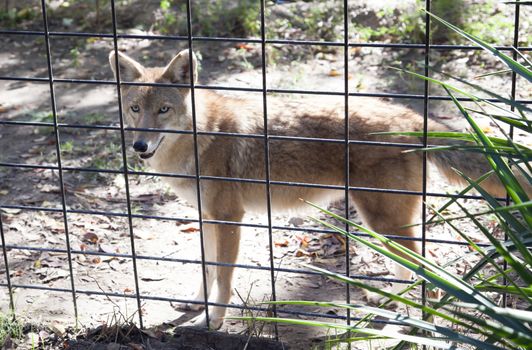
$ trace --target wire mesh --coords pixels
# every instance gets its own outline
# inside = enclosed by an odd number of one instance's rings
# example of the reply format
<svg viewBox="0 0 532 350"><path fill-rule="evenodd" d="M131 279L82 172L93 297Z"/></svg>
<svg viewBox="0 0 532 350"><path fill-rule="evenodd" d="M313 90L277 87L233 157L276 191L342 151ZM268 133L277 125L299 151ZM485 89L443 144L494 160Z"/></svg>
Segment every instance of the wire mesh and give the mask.
<svg viewBox="0 0 532 350"><path fill-rule="evenodd" d="M161 261L201 265L204 292L207 296L206 266L222 266L270 272L271 300L276 300L276 274L280 272L315 276L317 272L275 266L273 230L302 232L335 233L331 230L274 225L272 219L271 186L304 187L345 191L345 217L349 218L349 194L354 191L399 194L410 196L420 196L422 200L422 237L386 236L406 240L419 240L422 244L422 254L426 254L426 243L467 245L467 242L427 238L425 220L427 209L425 204L427 197L482 199L480 196L431 192L427 190L427 156L423 155L423 183L421 191L394 189L371 188L349 185L349 146L355 144L379 147L422 148L429 146L427 136L430 101L451 100L448 96L430 95L429 82L425 82L423 94L354 92L349 90L349 48L361 47L422 50L424 59L424 75L429 76L430 54L434 51L465 50L479 50L479 48L465 45L430 45L430 16L425 16L424 44L360 43L349 41L349 21L348 0L343 1L344 42L326 41L270 39L266 38L265 10L266 0L260 0L260 39L192 36L192 0L186 0L188 35L135 35L118 33L114 0L110 1L112 20L112 33L57 32L49 30L46 0L41 0L43 30L0 30L0 35L13 35L43 37L45 41L48 78L12 76L0 76L0 80L49 84L51 106L53 117L53 122L36 122L0 120L0 125L30 127L53 127L54 131L57 157L56 165L37 165L18 163L0 162L0 167L20 169L43 169L57 171L61 198L61 208L10 204L0 204L0 209L17 209L61 214L65 233L65 249L47 248L8 244L5 239L2 217L0 212L0 232L5 268L6 283L1 285L9 291L10 305L14 309L13 288L21 288L70 293L76 318L78 313L77 294L135 298L139 312L145 300L180 302L204 305L207 321L209 306L225 306L229 308L269 311L263 307L234 304L218 304L205 300L201 302L189 300L142 294L139 285L138 261ZM218 85L202 85L194 82L192 56L190 56L190 84L139 83L122 81L118 67L118 43L120 39L172 40L186 42L190 51L194 51L194 42L228 42L261 44L261 88L252 88ZM344 52L343 62L344 70L343 92L315 90L268 88L267 78L266 46L275 44L324 46L343 48ZM330 139L293 136L268 135L268 95L273 93L290 94L328 95L343 97L345 112L345 139ZM412 99L423 100L424 136L421 143L397 143L353 140L349 139L349 97ZM345 153L344 159L345 183L341 185L280 181L270 179L270 159L269 144L272 140L334 143L344 145ZM190 87L192 102L193 131L149 128L133 128L125 126L122 108L121 85L139 86ZM196 128L195 90L235 91L261 94L264 122L264 134L250 134L202 131ZM194 141L195 174L191 175L159 172L136 171L128 168L125 132L142 131L192 135ZM50 49L50 40L56 38L76 37L112 39L115 53L116 81L55 78ZM198 136L219 136L263 140L266 175L264 179L251 179L201 175L200 158L197 144ZM198 219L139 214L133 212L129 189L130 176L149 176L183 178L194 180L196 184ZM201 184L207 181L243 182L265 185L267 224L209 219L202 218ZM59 84L78 84L115 85L119 112L119 126L109 125L92 125L60 123L57 116L56 96L55 87ZM270 266L259 266L241 263L235 264L205 261L204 224L228 225L265 229L268 235ZM149 256L136 253L133 219L148 219L190 222L196 222L199 226L201 256L200 260ZM63 165L60 147L59 129L87 129L120 131L120 139L122 168L118 170L67 166ZM63 171L117 174L123 174L126 197L126 212L87 210L68 208L63 178ZM125 254L73 249L70 245L68 217L73 214L100 215L127 218L131 254ZM132 294L114 293L76 288L71 257L81 254L114 257L131 258L136 291ZM68 256L70 288L58 288L11 283L8 250L21 250L62 253ZM285 309L279 310L273 307L273 315L283 314L344 320L348 323L359 319L348 312L345 316ZM532 47L518 47L519 21L519 4L516 4L513 46L499 46L498 50L511 51L517 57L517 50L524 52L530 51ZM409 281L392 278L354 274L350 270L349 242L345 258L346 266L345 275L360 279L404 283ZM512 73L511 100L516 100L516 74ZM346 284L345 302L351 303L350 290ZM138 312L139 325L143 328L143 314ZM425 0L425 9L430 11L430 0ZM521 103L530 104L531 100L517 100ZM467 98L460 98L461 101L472 101ZM426 297L424 285L422 297Z"/></svg>

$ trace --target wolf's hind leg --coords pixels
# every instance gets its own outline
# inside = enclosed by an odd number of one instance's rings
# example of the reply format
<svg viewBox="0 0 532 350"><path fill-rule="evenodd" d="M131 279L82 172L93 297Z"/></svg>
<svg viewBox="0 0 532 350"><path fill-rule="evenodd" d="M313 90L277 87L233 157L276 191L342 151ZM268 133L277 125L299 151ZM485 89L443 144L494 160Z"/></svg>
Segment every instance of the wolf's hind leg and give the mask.
<svg viewBox="0 0 532 350"><path fill-rule="evenodd" d="M420 242L411 238L417 237L416 227L403 227L419 221L418 215L421 201L419 196L378 193L364 193L360 192L352 197L357 210L362 217L364 224L373 230L381 234L387 234L406 237L407 239L394 238L394 241L415 252L420 253ZM413 276L412 272L398 264L395 264L395 278L407 281L411 280ZM397 282L393 284L393 293L398 292L406 287L406 284ZM387 246L388 249L406 258L406 256L392 247ZM373 296L367 298L373 301Z"/></svg>

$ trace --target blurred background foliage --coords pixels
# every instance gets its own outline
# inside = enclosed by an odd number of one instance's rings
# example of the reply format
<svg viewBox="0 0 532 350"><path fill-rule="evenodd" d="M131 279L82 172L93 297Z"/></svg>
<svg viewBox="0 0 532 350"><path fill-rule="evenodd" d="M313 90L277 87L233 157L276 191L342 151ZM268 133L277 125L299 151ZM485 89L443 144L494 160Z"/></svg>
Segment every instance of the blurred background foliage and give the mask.
<svg viewBox="0 0 532 350"><path fill-rule="evenodd" d="M343 2L338 0L318 1L314 0L288 1L276 1L266 2L266 28L268 38L335 41L343 41ZM405 1L374 1L372 6L379 7L377 11L367 12L368 0L358 0L349 2L349 35L352 42L366 42L370 41L423 43L424 15L418 10L424 7L424 1L417 0ZM193 0L192 5L192 18L193 36L209 36L258 37L260 33L260 2L256 0ZM474 1L460 0L432 0L431 5L433 13L490 42L505 43L513 37L513 17L504 12L504 4L495 0ZM173 35L187 35L186 0L115 0L120 30L136 30ZM110 32L111 26L110 0L51 0L47 2L51 26L56 30L67 31ZM42 29L40 1L25 1L4 0L0 10L0 26L6 28ZM464 39L435 22L431 27L433 44L446 43L452 44L465 43ZM520 36L523 43L530 42L530 34ZM530 21L523 21L522 27L525 31Z"/></svg>

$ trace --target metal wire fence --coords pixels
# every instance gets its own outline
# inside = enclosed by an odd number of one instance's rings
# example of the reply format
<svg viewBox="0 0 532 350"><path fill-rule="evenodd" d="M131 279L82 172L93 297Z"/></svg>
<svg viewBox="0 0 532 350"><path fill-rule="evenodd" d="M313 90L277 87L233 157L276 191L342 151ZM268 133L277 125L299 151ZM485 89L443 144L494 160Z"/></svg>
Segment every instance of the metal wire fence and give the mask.
<svg viewBox="0 0 532 350"><path fill-rule="evenodd" d="M0 212L0 232L5 269L5 282L1 285L9 291L11 307L14 307L13 288L23 288L68 293L72 295L73 308L76 316L78 312L77 298L79 294L134 298L139 311L146 300L198 303L197 301L142 294L139 287L139 274L138 261L162 261L201 265L203 280L206 287L206 265L227 266L270 272L271 299L276 301L276 274L280 272L307 274L312 275L317 273L298 269L275 267L272 230L308 231L308 228L274 225L272 219L271 186L294 186L345 191L345 217L349 218L349 193L354 191L401 194L422 197L422 237L408 238L390 235L389 237L421 241L424 255L426 242L466 245L466 242L427 238L425 220L427 209L425 205L427 197L455 197L477 199L482 197L433 192L427 191L427 158L423 157L423 183L421 191L361 187L349 185L349 146L356 144L379 147L422 148L428 145L426 134L430 101L449 100L449 96L431 95L427 81L421 94L397 93L368 93L349 91L349 48L368 47L395 50L404 49L421 50L424 60L424 75L429 76L431 51L480 50L476 47L465 45L430 45L430 16L425 16L424 44L362 43L349 41L349 0L343 0L344 40L340 42L332 41L292 40L268 39L266 35L265 12L265 0L260 0L260 39L192 36L192 28L194 1L186 0L188 36L118 34L115 1L110 1L112 20L112 33L61 32L50 30L46 0L41 0L42 18L42 30L0 30L0 35L43 37L45 44L48 77L0 76L0 80L40 83L48 83L53 118L51 122L0 120L0 126L53 127L58 165L36 165L20 163L1 162L0 167L20 169L45 169L57 172L61 198L61 208L8 204L0 204L0 209L16 209L57 213L62 215L66 246L62 249L7 244ZM50 42L51 38L61 39L73 37L112 39L115 53L118 53L118 42L122 39L169 40L186 42L192 52L198 42L224 42L261 44L261 88L255 88L197 84L191 79L190 84L172 84L127 82L121 81L119 69L115 81L59 78L55 77ZM268 88L266 52L267 46L275 44L315 46L343 48L343 61L344 71L343 92L297 89ZM423 100L424 137L421 143L402 143L349 140L349 97L356 97L411 99ZM268 131L268 96L274 93L320 95L329 95L343 97L345 109L344 139L312 138L307 137L270 135ZM331 143L343 145L345 150L345 186L271 180L270 175L270 158L269 146L271 141L289 142L296 141ZM148 129L127 127L124 123L120 85L176 87L190 88L192 101L193 130ZM250 134L204 131L196 130L195 93L198 89L260 93L262 97L264 134ZM125 133L132 131L151 131L191 135L194 140L195 171L193 175L132 170L128 168L127 149ZM266 175L264 179L249 179L202 175L200 169L200 156L198 152L197 142L198 136L217 136L263 140ZM133 212L129 185L131 176L147 176L192 179L196 182L198 219L140 214ZM241 182L265 185L267 224L259 224L202 218L201 185L205 181ZM68 124L58 120L56 84L76 84L115 85L120 118L118 126ZM259 266L243 263L231 264L205 261L203 224L234 225L267 230L269 246L269 266ZM158 257L136 254L133 219L150 219L183 222L197 222L199 226L201 256L199 260ZM60 133L61 129L87 129L116 131L120 133L120 147L122 166L120 170L67 166L63 165L60 146ZM125 180L126 212L119 212L73 209L67 206L65 183L63 179L65 171L92 173L122 174ZM85 214L127 218L131 254L125 254L72 249L68 214ZM72 257L79 254L126 258L131 259L136 290L132 294L114 293L77 288L74 276ZM60 288L12 283L8 253L12 249L67 254L70 288ZM344 320L349 324L354 318L349 312L345 315L324 314L286 309L278 310L274 308L272 314L291 314ZM515 3L514 46L502 46L497 49L512 52L516 58L516 50L524 52L530 51L531 47L518 47L519 37L519 4ZM353 274L350 268L349 241L345 256L346 267L345 275L363 279L409 283L409 281ZM265 307L235 304L221 305L205 300L204 304L208 319L208 306L216 305L239 309L266 311ZM513 73L511 97L516 100L516 75ZM347 286L345 295L347 304L351 301L350 291ZM143 314L138 312L138 324L143 328ZM327 229L312 229L313 232L332 233ZM425 0L425 8L430 12L431 0ZM520 100L527 104L532 101Z"/></svg>

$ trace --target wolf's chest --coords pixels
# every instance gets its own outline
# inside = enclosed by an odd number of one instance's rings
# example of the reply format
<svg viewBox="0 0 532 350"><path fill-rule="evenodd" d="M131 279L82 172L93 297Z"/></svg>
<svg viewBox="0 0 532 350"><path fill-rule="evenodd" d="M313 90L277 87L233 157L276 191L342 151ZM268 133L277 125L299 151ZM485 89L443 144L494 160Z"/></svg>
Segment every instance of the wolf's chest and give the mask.
<svg viewBox="0 0 532 350"><path fill-rule="evenodd" d="M197 208L197 185L195 179L187 179L169 178L164 181L169 184L176 195L181 198L187 201L188 204L196 208Z"/></svg>
<svg viewBox="0 0 532 350"><path fill-rule="evenodd" d="M187 201L192 207L197 207L197 187L196 180L194 177L195 172L194 161L187 161L182 159L178 161L165 160L164 162L159 159L154 159L149 165L157 172L171 174L171 176L166 176L162 177L163 181L169 185L177 196Z"/></svg>

